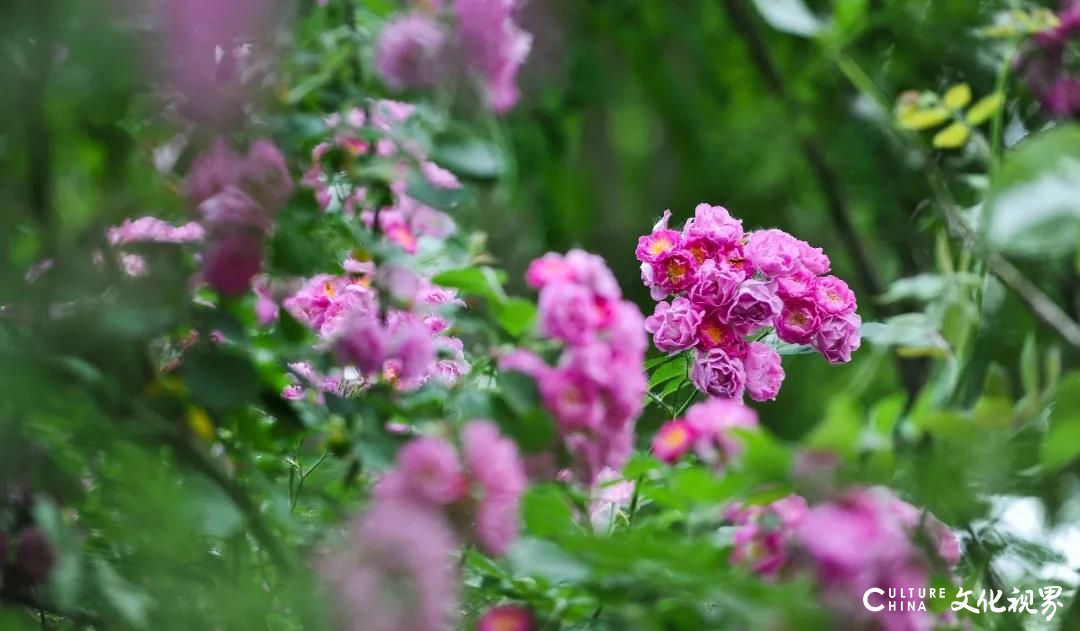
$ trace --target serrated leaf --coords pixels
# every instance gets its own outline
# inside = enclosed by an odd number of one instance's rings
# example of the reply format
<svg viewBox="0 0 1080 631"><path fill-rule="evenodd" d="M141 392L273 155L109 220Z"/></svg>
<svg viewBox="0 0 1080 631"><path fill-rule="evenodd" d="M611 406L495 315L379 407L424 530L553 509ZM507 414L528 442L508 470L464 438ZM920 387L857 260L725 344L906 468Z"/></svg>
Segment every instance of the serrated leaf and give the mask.
<svg viewBox="0 0 1080 631"><path fill-rule="evenodd" d="M506 160L502 150L499 146L475 137L470 137L465 139L444 141L437 145L433 154L433 159L439 164L458 174L478 179L493 179L504 173L506 166Z"/></svg>
<svg viewBox="0 0 1080 631"><path fill-rule="evenodd" d="M971 129L965 123L955 122L936 134L932 139L932 143L935 148L942 149L952 149L961 147L967 142L971 135Z"/></svg>
<svg viewBox="0 0 1080 631"><path fill-rule="evenodd" d="M1004 95L1000 93L996 93L984 97L971 106L966 113L965 118L969 125L973 126L977 126L985 122L991 118L1003 104L1005 99Z"/></svg>
<svg viewBox="0 0 1080 631"><path fill-rule="evenodd" d="M946 107L952 110L959 110L966 106L971 101L972 93L970 86L965 83L960 83L949 88L945 93L942 100Z"/></svg>
<svg viewBox="0 0 1080 631"><path fill-rule="evenodd" d="M898 115L897 120L898 124L905 129L916 130L923 130L939 126L949 120L951 116L950 112L946 108L940 107L930 107L932 108L916 109L903 112Z"/></svg>

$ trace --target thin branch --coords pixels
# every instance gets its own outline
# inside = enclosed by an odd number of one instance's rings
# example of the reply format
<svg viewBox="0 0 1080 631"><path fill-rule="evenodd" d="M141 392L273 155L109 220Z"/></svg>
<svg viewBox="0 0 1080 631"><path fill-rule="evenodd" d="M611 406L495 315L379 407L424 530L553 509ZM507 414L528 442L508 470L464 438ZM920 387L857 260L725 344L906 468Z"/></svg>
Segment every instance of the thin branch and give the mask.
<svg viewBox="0 0 1080 631"><path fill-rule="evenodd" d="M1076 348L1080 348L1080 325L1000 253L984 246L977 237L974 230L960 213L952 201L942 175L932 163L928 163L927 176L938 202L942 209L951 228L963 241L965 245L977 251L983 258L992 274L1028 305L1029 309L1041 320L1056 331L1065 340Z"/></svg>
<svg viewBox="0 0 1080 631"><path fill-rule="evenodd" d="M868 247L857 232L851 219L851 214L841 189L839 178L828 162L817 140L811 133L796 128L795 132L802 154L821 190L826 202L826 207L855 263L856 271L865 290L876 296L884 294L884 286L878 274ZM724 0L723 4L736 32L746 46L752 62L757 69L766 85L783 105L792 119L798 121L801 117L801 107L791 93L757 27L742 0Z"/></svg>

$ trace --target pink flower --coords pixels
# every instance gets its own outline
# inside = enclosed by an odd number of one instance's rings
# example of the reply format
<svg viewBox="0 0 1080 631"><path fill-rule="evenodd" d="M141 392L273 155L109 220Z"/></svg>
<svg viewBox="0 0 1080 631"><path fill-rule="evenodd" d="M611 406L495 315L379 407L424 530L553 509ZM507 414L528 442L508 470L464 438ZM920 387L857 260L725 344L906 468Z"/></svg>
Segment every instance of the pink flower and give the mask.
<svg viewBox="0 0 1080 631"><path fill-rule="evenodd" d="M215 195L237 182L243 170L243 158L233 150L225 140L219 137L214 140L210 149L199 154L193 161L185 183L185 193L190 203L194 206ZM180 0L173 0L175 4L180 4Z"/></svg>
<svg viewBox="0 0 1080 631"><path fill-rule="evenodd" d="M740 456L742 449L741 440L731 430L752 430L758 427L758 416L754 410L743 405L740 397L734 398L712 398L692 406L686 411L685 419L692 431L694 438L694 450L701 459L707 462L723 465Z"/></svg>
<svg viewBox="0 0 1080 631"><path fill-rule="evenodd" d="M578 379L576 375L562 370L547 370L539 376L538 387L545 406L554 416L561 429L565 432L594 429L599 427L605 416L605 411L596 386L588 379Z"/></svg>
<svg viewBox="0 0 1080 631"><path fill-rule="evenodd" d="M702 320L697 332L699 347L704 350L717 349L722 349L734 358L743 358L747 350L747 343L744 337L737 331L727 324L727 320L717 311L706 315Z"/></svg>
<svg viewBox="0 0 1080 631"><path fill-rule="evenodd" d="M234 186L230 186L205 200L197 207L203 222L209 232L211 240L215 233L225 230L243 229L256 230L265 232L270 228L270 222L263 208L253 199L242 190Z"/></svg>
<svg viewBox="0 0 1080 631"><path fill-rule="evenodd" d="M672 464L684 455L693 445L694 435L693 428L684 420L673 420L662 425L655 436L652 445L652 452L659 460Z"/></svg>
<svg viewBox="0 0 1080 631"><path fill-rule="evenodd" d="M574 281L575 275L574 271L561 254L550 252L543 256L533 260L530 264L526 273L526 282L535 289L541 289L550 283Z"/></svg>
<svg viewBox="0 0 1080 631"><path fill-rule="evenodd" d="M717 244L733 244L739 241L743 236L742 221L732 217L728 211L722 206L712 206L705 203L696 205L694 217L686 222L683 233L687 240L697 237L704 237Z"/></svg>
<svg viewBox="0 0 1080 631"><path fill-rule="evenodd" d="M491 495L485 497L477 506L475 518L475 534L478 545L486 553L493 556L501 556L507 553L518 536L520 527L520 508L518 499L500 495Z"/></svg>
<svg viewBox="0 0 1080 631"><path fill-rule="evenodd" d="M113 245L122 245L130 243L146 242L185 243L203 240L206 232L200 224L193 222L175 227L168 223L154 217L147 216L136 219L125 219L121 225L110 228L107 233L108 240Z"/></svg>
<svg viewBox="0 0 1080 631"><path fill-rule="evenodd" d="M353 365L361 374L368 375L380 372L389 354L387 338L388 334L375 317L368 315L351 315L344 320L340 329L337 333L336 350L339 361Z"/></svg>
<svg viewBox="0 0 1080 631"><path fill-rule="evenodd" d="M386 84L395 89L433 87L440 78L445 55L446 33L438 22L427 15L419 13L410 13L395 19L387 24L380 33L376 44L375 69Z"/></svg>
<svg viewBox="0 0 1080 631"><path fill-rule="evenodd" d="M778 338L786 342L796 344L808 344L819 328L821 322L816 305L813 301L803 298L785 300L779 319L775 320L774 325Z"/></svg>
<svg viewBox="0 0 1080 631"><path fill-rule="evenodd" d="M776 578L790 560L790 544L793 533L807 513L808 507L805 499L796 495L790 495L763 506L753 506L742 509L736 516L737 527L734 534L732 562L750 565L754 572L769 578Z"/></svg>
<svg viewBox="0 0 1080 631"><path fill-rule="evenodd" d="M208 243L202 255L201 266L201 274L203 279L220 294L224 296L239 296L248 292L253 278L261 272L263 257L263 239L261 234L240 230L234 230L222 235L216 236Z"/></svg>
<svg viewBox="0 0 1080 631"><path fill-rule="evenodd" d="M737 331L746 334L768 325L780 314L783 305L782 301L778 298L772 285L756 280L745 280L738 288L727 312L727 320L729 325Z"/></svg>
<svg viewBox="0 0 1080 631"><path fill-rule="evenodd" d="M828 257L824 252L822 248L816 248L803 241L799 241L800 254L799 259L803 267L810 273L815 275L819 275L828 273L830 269L830 261Z"/></svg>
<svg viewBox="0 0 1080 631"><path fill-rule="evenodd" d="M397 470L401 476L405 488L412 497L436 506L444 506L458 500L466 490L463 476L459 466L457 454L453 446L440 438L422 437L411 441L402 448L397 457Z"/></svg>
<svg viewBox="0 0 1080 631"><path fill-rule="evenodd" d="M465 464L472 478L479 483L485 494L518 497L523 493L526 486L525 472L516 444L510 439L503 437L495 424L486 420L473 420L462 429L462 446Z"/></svg>
<svg viewBox="0 0 1080 631"><path fill-rule="evenodd" d="M538 303L538 320L542 334L573 344L581 343L593 337L603 321L604 315L598 308L593 292L586 287L578 284L564 283L556 283L545 286L541 292Z"/></svg>
<svg viewBox="0 0 1080 631"><path fill-rule="evenodd" d="M490 108L497 113L506 112L515 105L519 97L516 81L517 72L530 51L532 40L531 35L521 30L513 20L515 0L455 0L453 5L460 40L471 68L483 83L486 100Z"/></svg>
<svg viewBox="0 0 1080 631"><path fill-rule="evenodd" d="M781 230L775 229L753 231L745 247L745 254L746 258L753 268L770 277L787 276L799 269L802 250L797 240L789 234Z"/></svg>
<svg viewBox="0 0 1080 631"><path fill-rule="evenodd" d="M709 350L697 352L690 373L691 379L699 390L715 397L730 399L742 399L745 383L745 372L741 361L737 358L732 357L723 348L714 348Z"/></svg>
<svg viewBox="0 0 1080 631"><path fill-rule="evenodd" d="M279 316L279 308L272 295L268 282L264 279L255 284L253 289L256 296L255 310L257 319L260 324L265 326L277 320Z"/></svg>
<svg viewBox="0 0 1080 631"><path fill-rule="evenodd" d="M645 330L653 335L653 341L657 349L665 353L670 353L684 350L693 346L697 343L697 331L704 313L698 309L686 298L680 297L669 303L665 301L658 303L653 315L645 319Z"/></svg>
<svg viewBox="0 0 1080 631"><path fill-rule="evenodd" d="M779 277L775 279L777 295L784 299L799 298L808 297L813 293L816 282L816 277L812 274L803 270L799 270L788 276Z"/></svg>
<svg viewBox="0 0 1080 631"><path fill-rule="evenodd" d="M771 347L762 343L755 342L749 345L747 356L743 360L744 367L746 374L746 391L754 401L767 401L775 399L784 379L785 375L779 354Z"/></svg>
<svg viewBox="0 0 1080 631"><path fill-rule="evenodd" d="M653 281L658 288L668 293L672 293L685 290L692 286L696 279L697 263L693 256L684 250L675 250L662 255L651 265L653 277Z"/></svg>
<svg viewBox="0 0 1080 631"><path fill-rule="evenodd" d="M533 616L530 610L520 605L508 604L494 607L488 610L477 622L477 631L536 631L537 627Z"/></svg>
<svg viewBox="0 0 1080 631"><path fill-rule="evenodd" d="M704 261L698 269L695 283L689 290L689 298L696 305L704 309L726 310L731 304L735 297L744 276L741 272L726 267L720 268L713 259L709 259Z"/></svg>
<svg viewBox="0 0 1080 631"><path fill-rule="evenodd" d="M831 363L845 363L850 361L852 353L860 347L861 343L860 331L861 319L856 313L851 313L841 316L831 316L823 320L818 330L814 334L810 344Z"/></svg>
<svg viewBox="0 0 1080 631"><path fill-rule="evenodd" d="M452 554L458 546L453 534L438 511L410 502L375 500L367 514L351 526L348 549L320 560L320 573L327 585L339 613L336 628L348 631L437 631L456 625L459 575Z"/></svg>
<svg viewBox="0 0 1080 631"><path fill-rule="evenodd" d="M616 279L602 257L579 249L572 249L567 252L564 259L566 263L572 271L575 282L584 285L598 296L609 299L620 299L623 295Z"/></svg>
<svg viewBox="0 0 1080 631"><path fill-rule="evenodd" d="M435 346L430 332L424 324L414 319L406 319L399 322L393 323L389 328L391 350L390 355L400 363L400 378L407 381L418 379L426 375L436 358Z"/></svg>
<svg viewBox="0 0 1080 631"><path fill-rule="evenodd" d="M856 299L854 294L843 280L831 275L819 277L814 288L813 297L817 305L819 313L823 315L842 315L853 312L856 307Z"/></svg>
<svg viewBox="0 0 1080 631"><path fill-rule="evenodd" d="M655 263L662 256L679 248L682 243L682 238L679 232L669 229L661 229L639 238L635 253L636 258L640 261L648 263Z"/></svg>

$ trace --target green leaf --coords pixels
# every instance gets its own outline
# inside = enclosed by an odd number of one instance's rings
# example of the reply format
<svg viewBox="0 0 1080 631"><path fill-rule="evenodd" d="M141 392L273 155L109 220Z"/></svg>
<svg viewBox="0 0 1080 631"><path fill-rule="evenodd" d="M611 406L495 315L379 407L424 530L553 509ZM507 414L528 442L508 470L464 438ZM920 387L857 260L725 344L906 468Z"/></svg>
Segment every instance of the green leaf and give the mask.
<svg viewBox="0 0 1080 631"><path fill-rule="evenodd" d="M1064 256L1074 249L1080 236L1080 126L1064 125L1030 136L1008 154L1000 171L992 184L985 206L985 216L982 225L986 239L992 247L1008 254L1046 259Z"/></svg>
<svg viewBox="0 0 1080 631"><path fill-rule="evenodd" d="M892 317L883 323L869 322L862 324L861 334L864 339L875 345L891 347L897 347L906 354L942 355L948 351L948 344L940 334L932 320L924 313L908 313Z"/></svg>
<svg viewBox="0 0 1080 631"><path fill-rule="evenodd" d="M965 116L967 123L972 126L977 126L985 122L991 118L1004 103L1006 97L1001 93L995 93L982 98L969 108Z"/></svg>
<svg viewBox="0 0 1080 631"><path fill-rule="evenodd" d="M433 155L434 161L456 173L478 179L495 179L504 173L506 169L506 160L502 150L499 146L475 137L447 141L436 146Z"/></svg>
<svg viewBox="0 0 1080 631"><path fill-rule="evenodd" d="M932 139L932 143L935 148L944 149L952 149L961 147L967 142L971 135L971 128L964 123L960 122L955 122L950 125L936 134Z"/></svg>
<svg viewBox="0 0 1080 631"><path fill-rule="evenodd" d="M674 361L661 365L650 375L649 382L649 386L650 390L656 386L678 377L682 376L686 377L686 364L682 361Z"/></svg>
<svg viewBox="0 0 1080 631"><path fill-rule="evenodd" d="M1043 443L1042 463L1049 469L1058 469L1074 460L1080 453L1080 372L1070 372L1062 378L1055 397L1050 419L1050 426Z"/></svg>
<svg viewBox="0 0 1080 631"><path fill-rule="evenodd" d="M580 530L574 522L571 507L558 486L554 484L532 485L526 493L522 502L522 516L525 532L537 537L549 539Z"/></svg>
<svg viewBox="0 0 1080 631"><path fill-rule="evenodd" d="M406 195L431 208L443 211L451 211L468 196L468 190L462 187L449 189L437 187L421 174L415 170L409 173Z"/></svg>
<svg viewBox="0 0 1080 631"><path fill-rule="evenodd" d="M255 368L247 356L235 350L223 348L194 351L184 358L183 372L193 400L204 407L217 410L226 410L240 407L254 400L258 393L258 376Z"/></svg>
<svg viewBox="0 0 1080 631"><path fill-rule="evenodd" d="M967 273L958 273L954 274L923 274L899 279L893 282L880 300L885 303L892 303L902 300L916 300L922 302L928 302L942 296L944 292L952 287L977 287L981 280L978 275Z"/></svg>
<svg viewBox="0 0 1080 631"><path fill-rule="evenodd" d="M129 626L138 627L145 625L150 601L149 597L129 583L111 565L99 559L95 564L96 576L98 588L112 607Z"/></svg>
<svg viewBox="0 0 1080 631"><path fill-rule="evenodd" d="M497 374L497 384L502 397L515 415L525 415L537 407L540 400L535 380L531 376L515 371L508 371Z"/></svg>
<svg viewBox="0 0 1080 631"><path fill-rule="evenodd" d="M804 37L813 37L819 34L823 29L823 24L807 7L802 0L753 0L755 6L764 20L774 28L783 32Z"/></svg>
<svg viewBox="0 0 1080 631"><path fill-rule="evenodd" d="M517 297L512 297L494 307L495 318L499 325L512 336L520 336L529 330L533 325L536 315L536 306L532 301Z"/></svg>
<svg viewBox="0 0 1080 631"><path fill-rule="evenodd" d="M438 274L431 279L435 284L445 287L457 289L464 294L482 297L501 303L507 299L502 287L506 275L489 267L469 267L450 270Z"/></svg>
<svg viewBox="0 0 1080 631"><path fill-rule="evenodd" d="M565 552L556 543L522 536L511 548L506 559L514 574L520 577L541 578L553 583L573 583L585 580L589 575L589 568Z"/></svg>

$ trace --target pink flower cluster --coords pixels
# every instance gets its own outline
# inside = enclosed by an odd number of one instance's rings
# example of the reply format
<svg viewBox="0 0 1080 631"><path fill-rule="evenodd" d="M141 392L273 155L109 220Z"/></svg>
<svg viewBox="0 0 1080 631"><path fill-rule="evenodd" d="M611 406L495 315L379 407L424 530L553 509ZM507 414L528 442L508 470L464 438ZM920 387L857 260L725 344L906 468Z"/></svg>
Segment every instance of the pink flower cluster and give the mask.
<svg viewBox="0 0 1080 631"><path fill-rule="evenodd" d="M862 596L867 588L927 588L932 571L950 572L960 560L960 548L957 538L948 527L934 517L899 499L891 490L881 487L852 489L831 500L809 507L800 496L788 496L765 506L732 507L727 516L735 525L733 561L746 565L759 574L774 579L802 574L810 575L816 580L826 605L842 616L880 625L885 629L905 630L932 629L935 622L933 614L923 611L885 611L869 614L862 605ZM930 549L924 549L923 542L928 542Z"/></svg>
<svg viewBox="0 0 1080 631"><path fill-rule="evenodd" d="M635 422L642 409L647 386L643 365L646 342L641 314L635 305L622 299L621 290L602 258L580 250L573 250L564 255L550 253L532 262L527 273L527 282L540 291L538 306L539 332L546 337L562 343L564 348L556 365L551 366L531 351L518 350L502 358L501 368L526 373L536 380L544 407L553 415L564 446L571 456L575 475L586 484L592 484L604 467L620 470L632 451Z"/></svg>
<svg viewBox="0 0 1080 631"><path fill-rule="evenodd" d="M452 11L445 11L441 2L416 2L418 9L389 21L380 34L376 49L375 68L388 85L397 89L434 87L442 77L453 75L457 67L476 77L488 107L499 114L511 109L520 99L515 77L530 51L533 38L514 22L517 0L453 0ZM447 24L452 21L456 27L456 38L452 36Z"/></svg>
<svg viewBox="0 0 1080 631"><path fill-rule="evenodd" d="M692 449L700 459L717 467L724 467L741 454L742 444L735 430L752 431L758 428L758 415L754 410L744 405L739 400L712 398L694 405L687 410L684 417L666 422L653 438L652 452L659 459L670 464L677 461Z"/></svg>
<svg viewBox="0 0 1080 631"><path fill-rule="evenodd" d="M123 223L108 230L107 235L109 242L114 246L145 242L176 243L200 242L205 236L205 229L198 223L192 222L179 226L174 226L158 218L147 216L136 219L126 219Z"/></svg>
<svg viewBox="0 0 1080 631"><path fill-rule="evenodd" d="M387 266L377 271L373 263L362 263L349 259L344 266L353 272L342 275L321 274L308 279L298 291L283 301L284 308L298 321L317 333L326 346L333 349L345 370L328 375L319 374L307 363L295 363L289 367L318 394L326 392L345 397L359 392L380 379L392 383L401 390L413 390L433 379L445 385L454 385L469 369L461 340L447 334L450 324L440 312L441 307L461 303L453 291L438 287L408 271ZM391 289L410 309L387 309L385 314L380 313L379 295L374 285L393 285ZM305 388L300 382L285 388L284 396L292 400L305 397Z"/></svg>
<svg viewBox="0 0 1080 631"><path fill-rule="evenodd" d="M340 628L361 631L434 631L451 628L458 614L458 575L452 555L464 539L473 541L490 554L504 554L516 538L519 526L519 502L527 481L515 444L502 436L490 421L472 421L461 432L461 458L452 444L440 438L424 437L411 441L400 451L394 468L378 483L372 505L350 530L351 542L345 553L324 557L320 570L340 611Z"/></svg>
<svg viewBox="0 0 1080 631"><path fill-rule="evenodd" d="M267 140L258 140L251 144L246 155L237 154L224 140L218 138L209 151L196 158L187 179L186 192L190 204L196 209L207 237L201 260L202 278L219 293L228 296L242 295L250 289L252 280L262 269L264 241L271 231L274 219L292 192L292 182L284 157L274 144Z"/></svg>
<svg viewBox="0 0 1080 631"><path fill-rule="evenodd" d="M461 458L453 445L439 437L423 437L412 440L399 453L395 467L380 480L376 489L377 501L410 501L444 513L464 538L475 543L489 555L504 555L518 536L520 500L526 486L525 471L515 443L502 435L492 421L478 420L465 425L461 434Z"/></svg>
<svg viewBox="0 0 1080 631"><path fill-rule="evenodd" d="M405 139L397 137L398 128L413 116L416 107L409 104L384 100L370 101L370 114L359 108L350 109L345 115L335 114L326 119L332 133L331 138L313 147L311 167L303 174L302 184L315 191L315 197L321 207L329 211L339 211L350 217L359 215L362 222L370 228L378 221L378 230L387 239L409 253L416 253L421 236L444 240L457 229L449 215L419 202L407 194L410 164L417 164L420 175L435 188L455 190L461 188L461 184L453 173L430 161L421 149ZM374 157L396 162L395 177L390 186L393 197L391 205L377 208L379 200L373 199L365 188L353 186L346 173L333 171L330 165L336 161L327 160L332 151L342 158L346 167L360 157ZM378 140L370 140L373 135L379 136Z"/></svg>
<svg viewBox="0 0 1080 631"><path fill-rule="evenodd" d="M712 396L739 399L745 394L758 401L775 399L785 375L776 349L760 340L770 329L781 342L811 345L831 363L847 362L861 342L855 295L841 279L828 274L831 262L823 252L777 228L744 232L741 220L732 217L724 207L699 204L681 231L668 228L671 213L667 210L650 234L640 237L635 253L641 263L642 279L658 303L653 315L646 319L646 327L658 349L669 354L695 348L695 358L690 377L698 389Z"/></svg>

